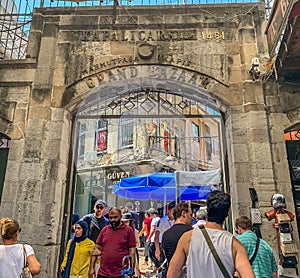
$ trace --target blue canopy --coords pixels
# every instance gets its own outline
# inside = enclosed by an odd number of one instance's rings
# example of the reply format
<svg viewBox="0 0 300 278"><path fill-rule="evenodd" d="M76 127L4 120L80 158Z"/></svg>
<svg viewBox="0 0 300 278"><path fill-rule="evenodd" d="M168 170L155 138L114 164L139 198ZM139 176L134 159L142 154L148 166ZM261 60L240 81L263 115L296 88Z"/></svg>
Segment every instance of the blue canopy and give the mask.
<svg viewBox="0 0 300 278"><path fill-rule="evenodd" d="M183 184L185 185L176 184L176 177L176 173L156 173L134 176L121 179L114 187L112 193L125 198L143 200L147 200L151 199L154 200L175 201L176 199L177 190L180 190L180 200L184 201L195 200L200 200L204 201L208 198L209 193L216 189L212 184L198 184L192 181L189 185ZM200 171L207 173L211 171ZM182 174L180 177L182 180ZM192 172L195 173L200 173L198 172Z"/></svg>

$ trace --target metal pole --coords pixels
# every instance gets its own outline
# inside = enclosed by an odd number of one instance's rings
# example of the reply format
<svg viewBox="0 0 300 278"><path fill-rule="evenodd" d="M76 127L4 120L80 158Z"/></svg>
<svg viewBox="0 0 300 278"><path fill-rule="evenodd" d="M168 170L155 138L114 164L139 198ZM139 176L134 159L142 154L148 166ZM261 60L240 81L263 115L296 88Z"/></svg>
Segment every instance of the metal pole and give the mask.
<svg viewBox="0 0 300 278"><path fill-rule="evenodd" d="M164 204L163 215L166 215L166 206L167 204L166 191L168 189L164 188Z"/></svg>
<svg viewBox="0 0 300 278"><path fill-rule="evenodd" d="M177 171L175 171L175 178L176 194L176 203L177 205L180 201L180 187L178 179L179 172Z"/></svg>

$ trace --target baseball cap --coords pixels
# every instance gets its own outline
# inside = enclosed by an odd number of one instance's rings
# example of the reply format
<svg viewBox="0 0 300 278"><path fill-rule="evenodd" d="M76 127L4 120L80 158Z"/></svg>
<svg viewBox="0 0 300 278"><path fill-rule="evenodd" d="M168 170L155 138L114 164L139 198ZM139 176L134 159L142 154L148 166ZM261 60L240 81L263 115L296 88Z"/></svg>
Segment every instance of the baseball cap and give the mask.
<svg viewBox="0 0 300 278"><path fill-rule="evenodd" d="M95 202L95 206L97 205L101 205L100 204L106 207L107 205L107 204L104 200L100 199Z"/></svg>

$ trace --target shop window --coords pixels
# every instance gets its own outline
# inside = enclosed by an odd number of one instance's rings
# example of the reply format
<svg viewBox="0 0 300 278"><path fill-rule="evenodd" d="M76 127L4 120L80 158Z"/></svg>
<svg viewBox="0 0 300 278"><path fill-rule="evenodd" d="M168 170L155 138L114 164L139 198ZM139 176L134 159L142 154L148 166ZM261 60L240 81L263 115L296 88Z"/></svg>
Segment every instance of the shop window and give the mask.
<svg viewBox="0 0 300 278"><path fill-rule="evenodd" d="M206 148L206 152L207 160L210 161L211 161L212 157L212 144L211 140L210 127L207 125L205 125L205 134Z"/></svg>
<svg viewBox="0 0 300 278"><path fill-rule="evenodd" d="M85 147L86 133L86 124L84 123L79 125L81 126L80 127L79 142L78 155L80 156L84 155L85 151Z"/></svg>
<svg viewBox="0 0 300 278"><path fill-rule="evenodd" d="M199 126L193 122L192 123L192 135L193 139L197 139L199 141L200 132L199 130Z"/></svg>

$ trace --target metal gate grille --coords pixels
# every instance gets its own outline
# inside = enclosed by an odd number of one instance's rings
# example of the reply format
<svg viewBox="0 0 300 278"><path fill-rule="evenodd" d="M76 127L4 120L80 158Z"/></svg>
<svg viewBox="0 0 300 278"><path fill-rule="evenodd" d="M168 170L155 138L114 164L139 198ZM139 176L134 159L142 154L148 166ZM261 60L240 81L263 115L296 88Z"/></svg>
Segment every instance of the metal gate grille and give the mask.
<svg viewBox="0 0 300 278"><path fill-rule="evenodd" d="M0 59L22 59L26 58L26 52L33 10L35 8L45 8L68 7L91 6L113 6L114 1L118 1L118 5L123 6L152 5L181 5L204 4L222 4L245 3L253 3L254 5L264 0L94 0L90 1L78 0L61 1L57 0L0 0L0 36L1 40L0 49ZM266 0L265 1L268 15L274 0Z"/></svg>

